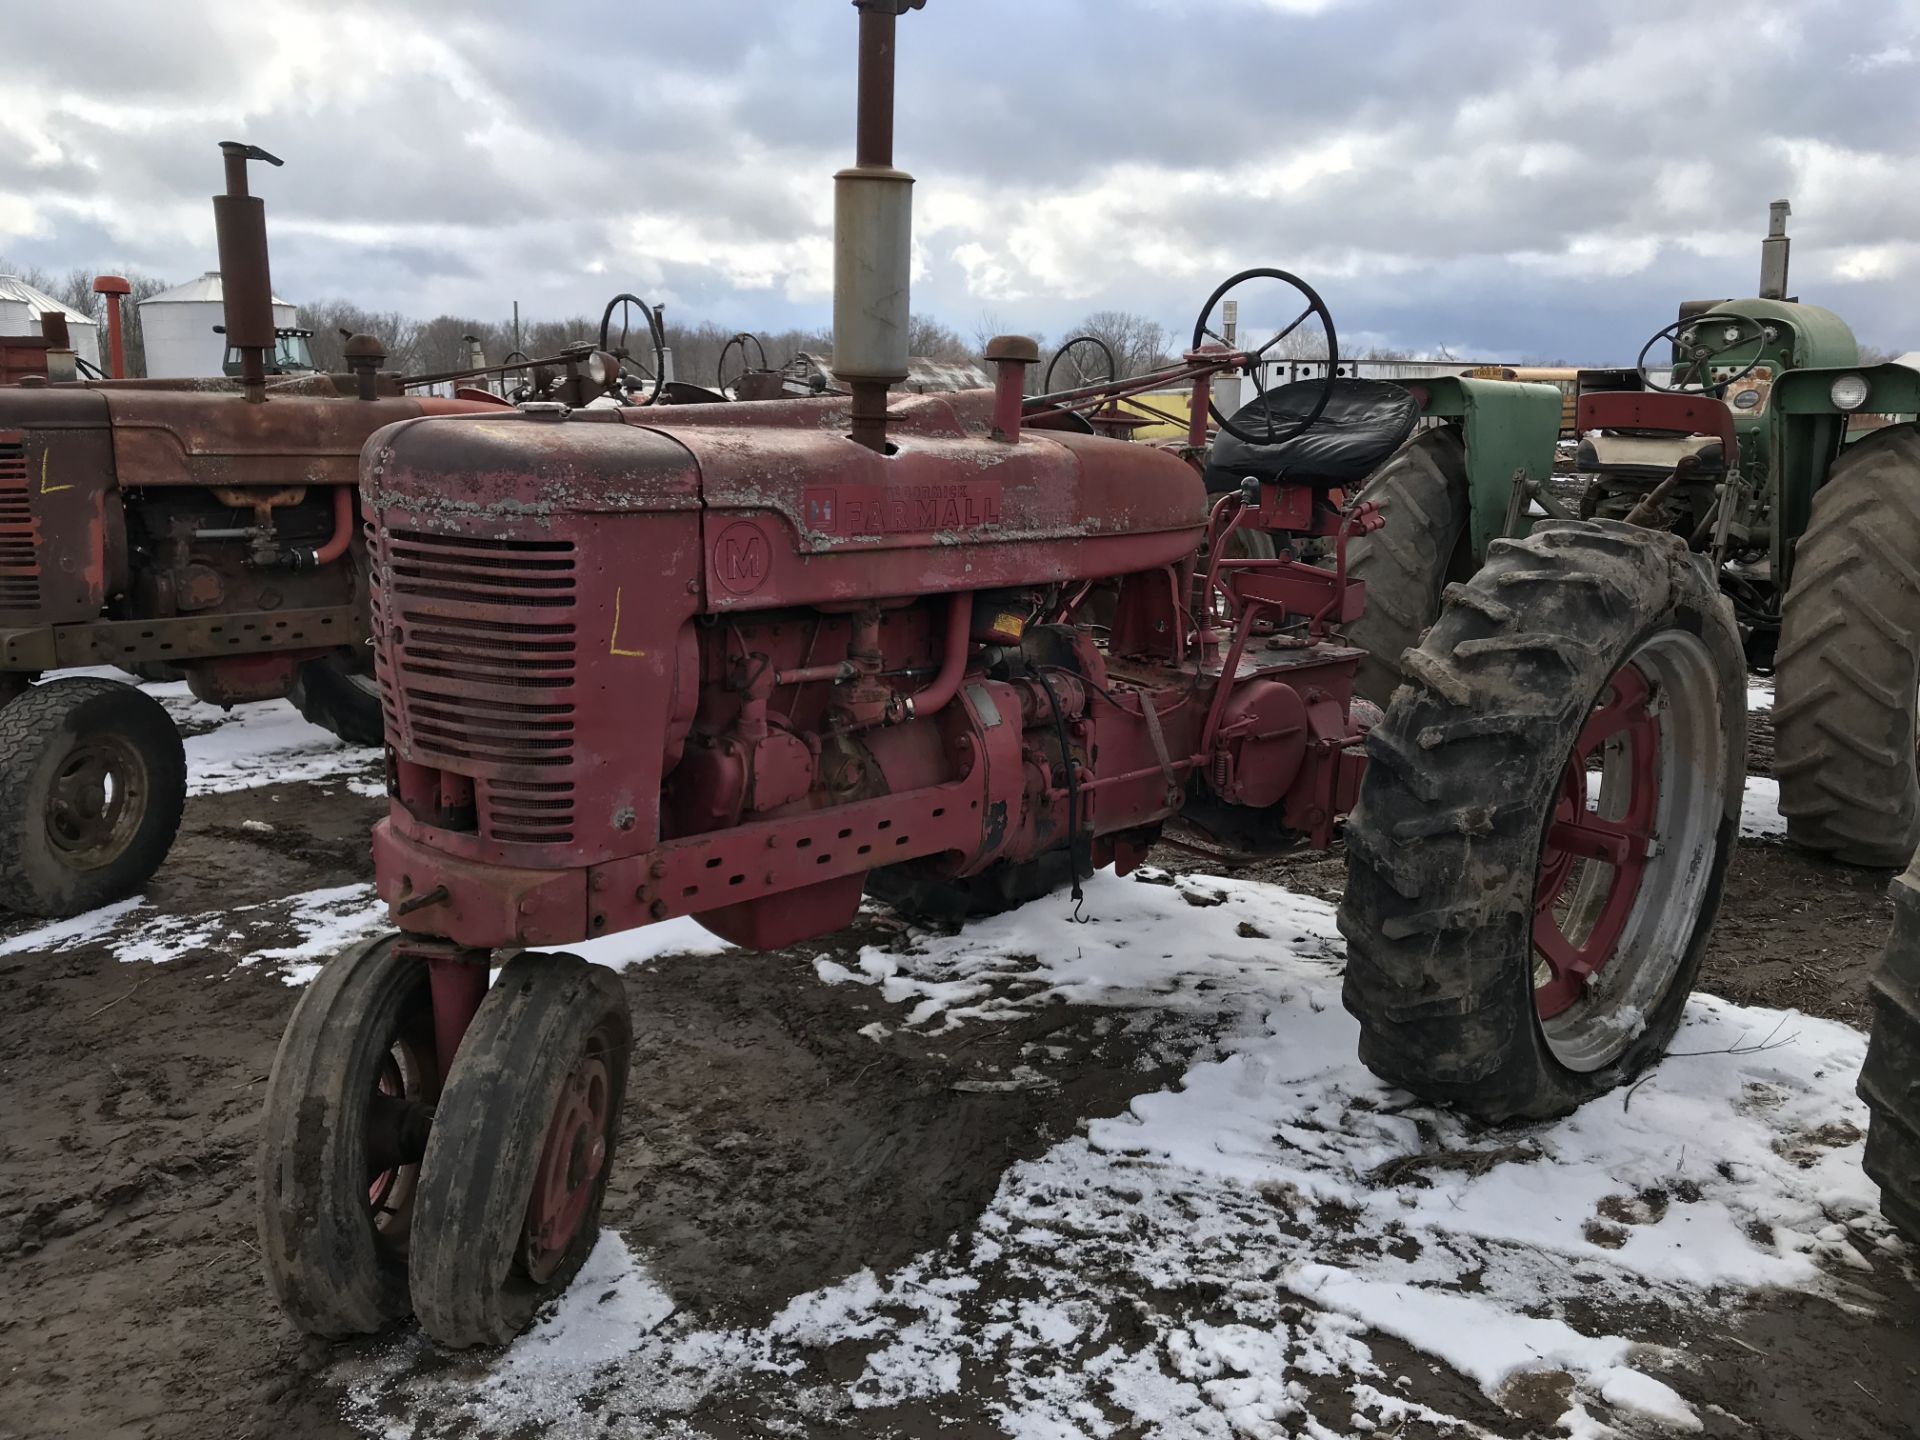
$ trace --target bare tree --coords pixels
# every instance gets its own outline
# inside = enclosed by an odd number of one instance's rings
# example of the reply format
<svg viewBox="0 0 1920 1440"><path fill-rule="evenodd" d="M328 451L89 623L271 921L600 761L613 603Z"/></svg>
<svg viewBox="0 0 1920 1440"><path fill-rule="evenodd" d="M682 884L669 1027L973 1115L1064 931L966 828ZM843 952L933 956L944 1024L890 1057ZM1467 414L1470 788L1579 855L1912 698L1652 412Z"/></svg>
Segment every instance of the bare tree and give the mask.
<svg viewBox="0 0 1920 1440"><path fill-rule="evenodd" d="M977 314L972 331L974 344L972 358L984 361L984 354L988 344L992 339L1006 332L999 311L984 306Z"/></svg>
<svg viewBox="0 0 1920 1440"><path fill-rule="evenodd" d="M911 356L944 362L961 362L972 358L966 343L956 331L933 317L915 313L910 317L908 329L908 349Z"/></svg>
<svg viewBox="0 0 1920 1440"><path fill-rule="evenodd" d="M421 323L396 312L370 312L348 301L334 298L302 305L297 309L297 326L314 331L311 343L315 364L324 371L339 372L345 369L344 344L348 335L369 333L382 342L387 354L386 368L401 371L419 371L415 353Z"/></svg>
<svg viewBox="0 0 1920 1440"><path fill-rule="evenodd" d="M1118 378L1128 378L1171 363L1169 335L1158 321L1128 311L1102 310L1088 315L1070 333L1070 338L1085 336L1100 340L1111 350ZM1089 380L1100 377L1089 373Z"/></svg>

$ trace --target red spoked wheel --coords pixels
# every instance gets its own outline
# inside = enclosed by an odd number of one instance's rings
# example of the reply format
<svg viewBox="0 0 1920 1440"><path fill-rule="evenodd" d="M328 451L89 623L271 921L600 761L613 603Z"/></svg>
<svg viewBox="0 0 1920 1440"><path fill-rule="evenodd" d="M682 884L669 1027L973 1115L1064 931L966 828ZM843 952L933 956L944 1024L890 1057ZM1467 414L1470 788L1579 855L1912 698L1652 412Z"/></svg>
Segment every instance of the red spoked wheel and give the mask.
<svg viewBox="0 0 1920 1440"><path fill-rule="evenodd" d="M1535 1004L1543 1021L1563 1013L1585 994L1587 982L1612 959L1636 902L1654 834L1659 788L1658 758L1660 723L1646 677L1631 663L1616 674L1582 730L1563 774L1542 857L1534 907L1533 938L1537 958ZM1624 763L1608 766L1624 750Z"/></svg>
<svg viewBox="0 0 1920 1440"><path fill-rule="evenodd" d="M1675 628L1647 638L1609 677L1582 721L1559 779L1541 843L1531 922L1534 1009L1547 1047L1560 1064L1577 1071L1594 1071L1616 1060L1669 998L1705 905L1712 859L1722 847L1729 788L1722 681L1715 656L1704 639Z"/></svg>
<svg viewBox="0 0 1920 1440"><path fill-rule="evenodd" d="M461 1043L435 1115L420 1173L409 1252L409 1271L415 1314L426 1333L450 1347L505 1342L530 1322L541 1304L564 1289L592 1249L614 1156L631 1043L631 1022L624 991L615 973L571 955L524 952L508 961L487 993Z"/></svg>
<svg viewBox="0 0 1920 1440"><path fill-rule="evenodd" d="M597 1031L566 1080L546 1137L523 1230L522 1259L530 1278L539 1284L550 1280L567 1256L599 1192L597 1182L607 1166L612 1120L613 1083L607 1053L613 1037Z"/></svg>
<svg viewBox="0 0 1920 1440"><path fill-rule="evenodd" d="M396 1250L403 1250L419 1160L425 1146L438 1084L431 1042L431 1016L423 1010L381 1059L366 1117L366 1163L369 1174L368 1200L376 1233Z"/></svg>

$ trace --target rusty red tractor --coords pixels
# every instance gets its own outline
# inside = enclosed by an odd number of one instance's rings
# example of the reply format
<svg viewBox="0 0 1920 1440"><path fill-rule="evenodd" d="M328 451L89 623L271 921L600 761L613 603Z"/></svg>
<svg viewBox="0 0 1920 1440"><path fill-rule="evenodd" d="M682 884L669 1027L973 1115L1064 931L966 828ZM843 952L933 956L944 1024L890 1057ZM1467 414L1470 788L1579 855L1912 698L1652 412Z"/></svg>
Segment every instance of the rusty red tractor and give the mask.
<svg viewBox="0 0 1920 1440"><path fill-rule="evenodd" d="M1023 401L1032 341L993 341L994 390L888 399L905 357L908 178L891 166L890 65L899 0L861 0L859 163L837 176L836 373L855 377L847 398L399 422L372 439L364 459L377 671L386 714L390 811L374 835L378 884L399 929L331 963L300 999L268 1082L261 1173L262 1245L269 1282L298 1326L328 1336L373 1330L408 1313L449 1346L504 1341L571 1278L594 1241L629 1077L630 1018L617 975L558 948L683 915L750 950L789 945L845 927L869 890L913 915L1002 909L1106 867L1137 867L1171 816L1280 846L1331 843L1346 818L1346 1004L1360 1018L1362 1058L1388 1081L1491 1120L1558 1115L1650 1065L1674 1033L1715 912L1739 812L1745 701L1739 639L1727 606L1683 543L1605 522L1568 522L1497 547L1406 663L1409 682L1384 714L1352 697L1358 651L1339 637L1365 604L1339 559L1369 514L1342 501L1412 424L1412 399L1343 380L1282 387L1219 420L1236 482L1211 501L1203 475L1210 383L1262 354L1209 341L1216 291L1180 364L1138 380ZM1192 386L1190 445L1169 450L1080 432L1073 413L1135 386ZM1281 271L1285 283L1334 336L1320 297ZM1271 555L1235 554L1238 531L1270 537ZM1084 619L1101 596L1110 625Z"/></svg>
<svg viewBox="0 0 1920 1440"><path fill-rule="evenodd" d="M274 324L263 203L248 192L248 162L277 159L250 145L223 143L228 190L215 198L229 345L239 354L238 378L50 383L43 374L0 389L0 908L41 915L72 915L138 891L166 856L181 818L187 780L182 743L164 706L135 686L99 676L39 676L85 665L183 674L197 697L221 705L290 696L307 717L353 743L378 745L383 731L366 625L367 557L356 504L360 448L373 432L400 418L503 409L507 401L471 389L454 398L408 396L371 335L347 342L348 374L276 376L268 358L282 339ZM580 403L612 384L617 358L583 344L554 359L529 363L530 384Z"/></svg>

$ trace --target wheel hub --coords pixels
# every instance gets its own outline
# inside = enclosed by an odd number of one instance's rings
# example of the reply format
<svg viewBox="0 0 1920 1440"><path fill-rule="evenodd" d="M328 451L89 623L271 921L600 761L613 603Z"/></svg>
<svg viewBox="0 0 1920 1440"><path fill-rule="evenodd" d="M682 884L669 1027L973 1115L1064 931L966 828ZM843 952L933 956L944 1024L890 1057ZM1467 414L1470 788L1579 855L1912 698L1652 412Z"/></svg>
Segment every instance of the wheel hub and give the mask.
<svg viewBox="0 0 1920 1440"><path fill-rule="evenodd" d="M380 1061L368 1103L365 1128L365 1161L369 1210L377 1233L390 1240L404 1234L419 1162L423 1155L432 1119L431 1092L436 1077L417 1041L405 1035L395 1040Z"/></svg>
<svg viewBox="0 0 1920 1440"><path fill-rule="evenodd" d="M558 1269L592 1206L597 1181L606 1164L611 1114L611 1076L602 1048L590 1047L566 1078L548 1128L524 1226L523 1245L526 1268L535 1282L542 1283Z"/></svg>
<svg viewBox="0 0 1920 1440"><path fill-rule="evenodd" d="M1553 1059L1571 1071L1592 1073L1616 1061L1648 1029L1674 1013L1674 988L1701 939L1732 826L1728 747L1737 742L1727 715L1727 687L1708 644L1693 632L1675 626L1654 632L1626 658L1583 718L1543 826L1531 928L1535 1021Z"/></svg>
<svg viewBox="0 0 1920 1440"><path fill-rule="evenodd" d="M70 869L96 869L111 862L121 852L138 829L145 810L149 786L145 763L138 750L118 735L94 735L79 740L64 757L47 794L44 821L48 844Z"/></svg>
<svg viewBox="0 0 1920 1440"><path fill-rule="evenodd" d="M1613 959L1639 895L1647 862L1653 852L1659 791L1660 718L1654 692L1640 668L1630 663L1617 672L1581 730L1561 779L1542 854L1533 916L1537 1012L1543 1020L1562 1014L1583 996L1589 981Z"/></svg>

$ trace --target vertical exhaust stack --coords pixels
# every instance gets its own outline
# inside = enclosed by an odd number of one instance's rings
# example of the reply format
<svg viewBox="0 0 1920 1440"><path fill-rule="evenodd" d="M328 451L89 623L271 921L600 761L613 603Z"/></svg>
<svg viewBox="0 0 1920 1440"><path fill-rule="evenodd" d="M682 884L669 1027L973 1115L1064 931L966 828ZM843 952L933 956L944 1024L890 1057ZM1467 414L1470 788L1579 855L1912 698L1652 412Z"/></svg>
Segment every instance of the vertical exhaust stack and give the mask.
<svg viewBox="0 0 1920 1440"><path fill-rule="evenodd" d="M131 293L131 285L125 278L111 275L100 275L95 278L92 288L95 293L104 296L108 336L108 374L112 379L126 379L125 348L121 299Z"/></svg>
<svg viewBox="0 0 1920 1440"><path fill-rule="evenodd" d="M40 323L43 338L47 341L46 362L47 379L51 382L71 382L78 379L77 363L67 319L64 313L49 310L42 314Z"/></svg>
<svg viewBox="0 0 1920 1440"><path fill-rule="evenodd" d="M860 15L855 165L835 175L835 272L833 369L851 388L852 440L884 454L889 385L907 377L911 252L911 176L893 167L895 20L909 10L922 8L926 0L852 0Z"/></svg>
<svg viewBox="0 0 1920 1440"><path fill-rule="evenodd" d="M260 160L279 167L284 162L256 146L230 141L219 144L225 160L226 193L213 197L227 341L240 353L243 385L248 402L264 402L267 360L277 345L263 201L249 194L247 161Z"/></svg>
<svg viewBox="0 0 1920 1440"><path fill-rule="evenodd" d="M1771 202L1768 237L1763 241L1760 281L1757 294L1763 299L1784 300L1788 298L1788 277L1790 240L1786 233L1786 221L1791 212L1790 202L1784 199Z"/></svg>

